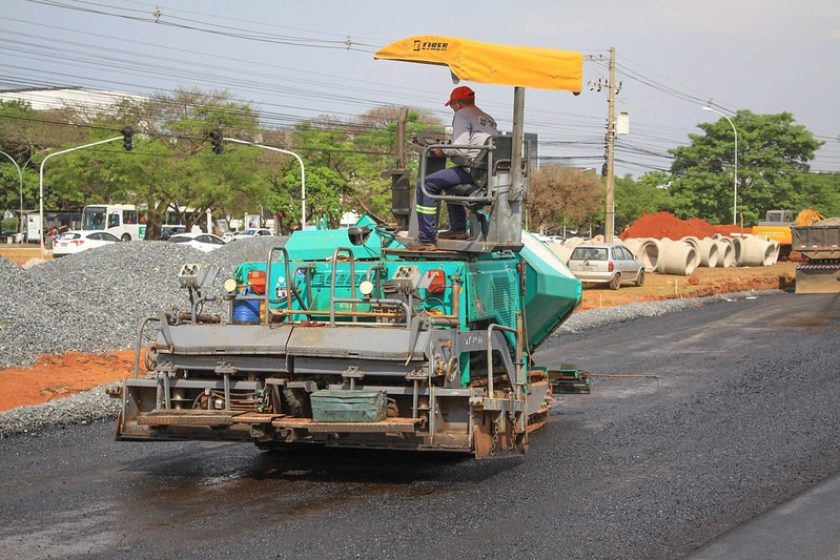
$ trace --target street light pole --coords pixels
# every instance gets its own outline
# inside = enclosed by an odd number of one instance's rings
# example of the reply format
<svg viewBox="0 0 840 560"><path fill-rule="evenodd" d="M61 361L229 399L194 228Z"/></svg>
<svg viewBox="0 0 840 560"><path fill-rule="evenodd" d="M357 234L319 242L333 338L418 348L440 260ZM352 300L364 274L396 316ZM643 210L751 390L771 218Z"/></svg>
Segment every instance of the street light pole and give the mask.
<svg viewBox="0 0 840 560"><path fill-rule="evenodd" d="M727 120L731 126L733 130L735 141L734 168L734 183L733 220L733 225L737 225L737 203L738 181L738 141L737 130L732 120L727 115L720 111L709 106L704 106L701 108L705 111L709 111L717 113Z"/></svg>
<svg viewBox="0 0 840 560"><path fill-rule="evenodd" d="M20 187L20 209L19 222L20 232L22 235L24 231L23 214L23 177L21 169L16 160L6 152L0 151L0 153L8 158L15 166L19 175Z"/></svg>
<svg viewBox="0 0 840 560"><path fill-rule="evenodd" d="M45 254L44 237L44 208L43 204L44 200L43 188L44 184L44 168L45 164L49 158L94 146L124 139L124 135L108 139L70 148L49 154L45 157L40 166L39 179L39 205L40 229L39 233L40 243L40 251L42 258Z"/></svg>
<svg viewBox="0 0 840 560"><path fill-rule="evenodd" d="M306 225L306 202L305 179L305 170L302 158L296 153L286 150L270 146L232 138L225 137L221 140L239 144L252 146L293 156L297 159L301 169L301 203L302 207L301 226L301 230L304 230Z"/></svg>

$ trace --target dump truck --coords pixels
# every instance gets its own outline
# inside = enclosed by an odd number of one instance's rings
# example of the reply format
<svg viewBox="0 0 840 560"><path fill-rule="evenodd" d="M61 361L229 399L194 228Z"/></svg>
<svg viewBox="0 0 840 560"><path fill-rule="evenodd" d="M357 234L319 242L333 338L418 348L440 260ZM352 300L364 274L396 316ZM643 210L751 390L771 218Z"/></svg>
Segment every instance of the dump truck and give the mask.
<svg viewBox="0 0 840 560"><path fill-rule="evenodd" d="M806 208L794 216L794 212L790 210L767 210L764 221L753 227L751 231L753 235L764 237L779 243L779 259L784 260L789 258L792 250L792 226L808 226L825 218L816 209Z"/></svg>
<svg viewBox="0 0 840 560"><path fill-rule="evenodd" d="M796 293L840 293L840 216L820 221L808 226L796 226L792 228L793 243L791 248L801 254L801 260L796 267Z"/></svg>
<svg viewBox="0 0 840 560"><path fill-rule="evenodd" d="M514 85L513 133L489 138L475 164L480 180L436 197L443 202L465 206L469 220L469 239L439 239L437 251L409 250L419 231L405 172L392 173L394 224L366 216L350 229L296 231L285 244L273 247L262 261L241 263L225 282L223 296L214 295L219 269L186 263L177 275L190 303L183 309L145 318L140 329L155 328L154 341L145 348L146 374L139 371L142 334L138 339L136 373L111 394L122 399L116 432L118 440L207 440L250 441L264 449L308 443L328 446L460 452L483 458L525 453L530 432L544 425L556 392L587 392L586 374L570 368L551 369L534 365L531 352L570 316L581 300L581 284L546 246L522 229L522 210L528 195L530 154L523 141L524 89L530 87L579 92L582 82L582 53L506 46L438 36L415 36L394 43L376 53L375 58L446 66L459 80ZM421 149L419 178L435 169L434 149L467 147L432 143ZM205 312L208 302L221 300L225 312Z"/></svg>

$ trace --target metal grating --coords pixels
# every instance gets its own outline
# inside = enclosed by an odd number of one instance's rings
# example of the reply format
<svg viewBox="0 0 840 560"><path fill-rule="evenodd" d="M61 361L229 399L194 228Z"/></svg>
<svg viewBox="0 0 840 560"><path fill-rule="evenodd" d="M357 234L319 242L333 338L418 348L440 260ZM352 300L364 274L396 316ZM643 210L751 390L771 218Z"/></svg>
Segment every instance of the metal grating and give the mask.
<svg viewBox="0 0 840 560"><path fill-rule="evenodd" d="M504 325L509 326L514 326L515 311L510 277L504 273L500 273L493 276L493 302L496 313Z"/></svg>

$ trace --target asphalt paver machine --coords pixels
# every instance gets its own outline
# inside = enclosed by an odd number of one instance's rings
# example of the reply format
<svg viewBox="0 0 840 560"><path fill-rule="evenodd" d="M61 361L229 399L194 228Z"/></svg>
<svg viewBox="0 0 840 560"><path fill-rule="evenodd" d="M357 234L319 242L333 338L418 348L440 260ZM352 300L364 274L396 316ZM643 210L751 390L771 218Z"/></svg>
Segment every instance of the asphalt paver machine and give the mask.
<svg viewBox="0 0 840 560"><path fill-rule="evenodd" d="M514 86L513 133L491 138L483 151L486 182L462 195L442 195L441 200L466 206L470 220L469 240L440 240L438 251L412 251L406 247L416 234L416 223L406 221L407 228L392 228L366 215L351 229L295 231L285 245L272 248L264 262L243 262L224 283L227 312L214 314L200 311L216 275L208 266L184 265L178 279L189 293L191 306L181 312L164 312L143 322L160 325L155 340L146 350L147 373L126 379L114 395L122 399L116 438L124 440L249 440L264 448L310 443L339 447L455 451L482 458L526 452L529 432L545 424L555 391L585 392L586 377L573 370L554 371L534 366L530 353L569 317L581 299L581 284L548 248L522 229L522 209L528 194L529 158L523 142L524 88L533 87L579 92L582 80L582 55L576 52L505 46L437 36L419 36L398 41L377 52L374 58L445 65L457 79ZM425 174L429 145L423 154L420 173Z"/></svg>

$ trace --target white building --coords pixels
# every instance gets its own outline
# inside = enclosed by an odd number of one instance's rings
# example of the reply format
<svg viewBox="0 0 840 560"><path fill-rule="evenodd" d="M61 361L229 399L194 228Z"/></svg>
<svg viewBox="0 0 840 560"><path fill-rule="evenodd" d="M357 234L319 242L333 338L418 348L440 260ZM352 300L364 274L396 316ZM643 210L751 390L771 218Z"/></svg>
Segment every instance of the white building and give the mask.
<svg viewBox="0 0 840 560"><path fill-rule="evenodd" d="M72 107L86 114L93 115L116 105L126 98L135 101L142 101L148 99L145 97L121 92L102 90L94 90L78 87L71 87L67 88L26 89L4 90L0 91L0 101L25 101L35 110L44 110L59 109L63 107Z"/></svg>

